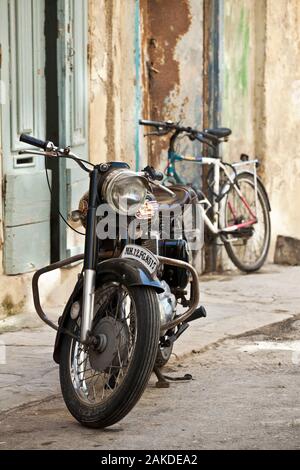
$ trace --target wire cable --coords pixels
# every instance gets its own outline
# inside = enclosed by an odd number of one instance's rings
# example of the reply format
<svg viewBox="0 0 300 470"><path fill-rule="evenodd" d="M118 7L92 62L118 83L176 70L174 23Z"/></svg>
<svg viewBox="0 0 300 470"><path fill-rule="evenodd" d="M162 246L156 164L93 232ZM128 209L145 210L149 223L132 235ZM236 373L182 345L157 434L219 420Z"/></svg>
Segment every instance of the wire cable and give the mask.
<svg viewBox="0 0 300 470"><path fill-rule="evenodd" d="M59 215L66 225L75 232L80 235L85 236L85 233L79 231L70 225L69 223L62 214L58 208L57 211ZM53 194L49 179L49 177L46 165L46 156L45 159L45 171L46 175L47 183L51 197L52 199Z"/></svg>

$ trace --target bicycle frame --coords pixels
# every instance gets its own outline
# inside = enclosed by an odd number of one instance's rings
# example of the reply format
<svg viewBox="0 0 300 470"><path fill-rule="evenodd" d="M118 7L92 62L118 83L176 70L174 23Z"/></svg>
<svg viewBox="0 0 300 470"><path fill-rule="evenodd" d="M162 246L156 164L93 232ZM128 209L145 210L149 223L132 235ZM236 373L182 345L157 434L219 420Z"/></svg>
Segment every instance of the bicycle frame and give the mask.
<svg viewBox="0 0 300 470"><path fill-rule="evenodd" d="M196 157L189 155L181 155L169 149L168 154L168 163L165 172L166 176L164 183L172 178L179 184L187 184L177 172L175 167L175 163L184 161L202 165L213 165L214 171L213 201L212 205L205 196L199 203L201 214L206 225L213 234L218 235L221 233L233 233L240 229L249 227L253 225L257 222L257 173L256 169L258 160L254 159L235 163L230 166L237 170L230 173L228 169L228 165L224 164L219 157L208 157L200 156ZM249 215L249 219L244 222L220 228L220 219L221 209L224 209L223 203L224 197L230 188L233 187L242 203L245 207ZM255 191L255 214L252 210L249 204L240 189L236 181L236 175L247 166L253 166L252 173L254 177ZM228 180L220 194L220 169L224 172ZM206 212L211 206L213 210L213 220L211 221ZM229 209L234 217L234 209L229 202ZM207 210L203 207L206 203L208 205Z"/></svg>

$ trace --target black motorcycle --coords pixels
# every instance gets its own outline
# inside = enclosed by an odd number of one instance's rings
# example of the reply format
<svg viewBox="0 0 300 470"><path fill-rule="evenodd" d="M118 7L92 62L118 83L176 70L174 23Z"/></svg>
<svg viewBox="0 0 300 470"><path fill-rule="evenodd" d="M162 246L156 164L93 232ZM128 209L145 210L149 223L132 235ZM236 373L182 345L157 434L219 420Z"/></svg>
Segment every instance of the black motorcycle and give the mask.
<svg viewBox="0 0 300 470"><path fill-rule="evenodd" d="M57 331L53 358L59 365L62 394L69 411L82 424L90 427L101 428L112 425L122 419L135 405L143 392L154 368L161 384L164 380L159 369L169 360L174 342L188 327L187 320L199 318L206 315L203 307L198 308L199 292L197 273L190 263L190 257L186 235L174 240L178 218L174 216L174 208L189 204L193 205L196 198L192 190L182 186L164 187L159 183L163 175L149 166L139 173L132 172L127 164L122 162L111 162L94 165L76 156L69 147L61 149L50 143L22 134L19 140L44 150L24 150L20 153L42 155L51 158L67 158L75 161L90 176L89 192L83 196L76 211L72 213L73 220L79 220L85 229L85 244L84 253L50 265L37 271L33 277L33 294L36 311L42 320ZM40 275L78 261L83 261L83 267L73 291L56 325L47 316L41 306L38 284ZM106 226L103 222L109 210L115 216L112 223L115 236L102 237L98 234ZM164 222L160 212L161 207L170 214L168 238L163 237ZM178 314L178 305L186 309L184 313Z"/></svg>

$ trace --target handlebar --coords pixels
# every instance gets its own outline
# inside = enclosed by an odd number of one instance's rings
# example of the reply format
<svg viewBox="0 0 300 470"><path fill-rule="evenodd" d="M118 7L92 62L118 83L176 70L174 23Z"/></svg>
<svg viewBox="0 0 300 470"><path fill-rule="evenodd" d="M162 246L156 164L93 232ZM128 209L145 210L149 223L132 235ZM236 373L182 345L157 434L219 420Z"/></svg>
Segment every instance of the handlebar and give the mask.
<svg viewBox="0 0 300 470"><path fill-rule="evenodd" d="M175 131L173 135L176 138L177 135L181 133L186 133L191 140L197 140L202 143L210 147L215 148L215 145L219 143L219 139L215 136L206 132L205 134L196 129L189 127L185 127L171 121L161 121L143 120L139 120L139 125L149 126L157 128L157 132L152 132L146 135L153 135L162 136L167 134L173 131Z"/></svg>
<svg viewBox="0 0 300 470"><path fill-rule="evenodd" d="M85 165L86 164L91 166L95 169L95 165L87 161L80 158L71 152L69 147L63 148L59 148L55 146L51 141L43 141L34 137L25 134L21 134L20 141L39 148L44 150L43 151L29 150L23 150L19 151L19 154L28 154L39 155L47 157L55 158L64 158L71 159L77 163L84 171L91 172ZM163 172L157 171L151 166L146 166L143 171L152 181L162 181L164 177Z"/></svg>
<svg viewBox="0 0 300 470"><path fill-rule="evenodd" d="M171 146L172 148L177 137L180 133L186 133L190 140L197 140L202 143L215 150L219 142L217 137L206 132L205 134L196 129L189 127L185 127L175 123L171 121L160 121L140 120L138 124L142 125L156 127L158 132L151 133L146 135L153 135L162 136L167 134L175 130L171 138Z"/></svg>
<svg viewBox="0 0 300 470"><path fill-rule="evenodd" d="M159 121L145 120L140 119L139 122L140 125L142 125L156 127L165 127L168 123L170 124L174 124L170 121L163 122Z"/></svg>
<svg viewBox="0 0 300 470"><path fill-rule="evenodd" d="M20 141L36 147L44 151L24 150L19 151L19 154L29 154L40 155L46 157L53 157L70 159L76 162L84 171L89 172L91 171L84 165L86 164L94 168L95 165L81 158L74 154L70 151L70 147L63 148L59 148L54 145L51 141L43 141L34 137L25 134L21 134Z"/></svg>
<svg viewBox="0 0 300 470"><path fill-rule="evenodd" d="M189 127L185 128L186 127L179 126L179 124L175 123L172 121L161 121L143 120L139 120L139 124L141 125L155 127L159 130L166 130L170 131L174 130L182 132L186 131L187 132L193 131L195 132L199 132Z"/></svg>
<svg viewBox="0 0 300 470"><path fill-rule="evenodd" d="M45 151L54 149L54 146L52 142L48 141L43 141L34 137L25 134L21 134L20 139L20 141L26 143L30 145L38 148L42 148Z"/></svg>

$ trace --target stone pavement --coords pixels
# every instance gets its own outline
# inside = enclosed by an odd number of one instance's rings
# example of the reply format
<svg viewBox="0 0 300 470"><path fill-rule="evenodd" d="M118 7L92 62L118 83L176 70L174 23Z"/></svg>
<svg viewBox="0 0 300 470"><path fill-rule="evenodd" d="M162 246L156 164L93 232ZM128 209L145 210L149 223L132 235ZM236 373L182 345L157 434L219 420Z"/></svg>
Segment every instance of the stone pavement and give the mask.
<svg viewBox="0 0 300 470"><path fill-rule="evenodd" d="M193 351L200 351L231 336L236 336L263 326L279 322L300 313L300 267L285 267L274 265L266 265L259 273L247 275L233 272L217 275L204 276L200 277L201 303L206 307L208 314L207 318L195 321L176 343L174 353L180 357L189 354ZM0 322L0 351L6 350L6 364L1 364L0 354L0 412L29 403L43 401L60 394L58 375L58 366L52 361L52 355L55 332L42 324L36 317L31 314L23 315ZM51 316L61 313L52 310Z"/></svg>

